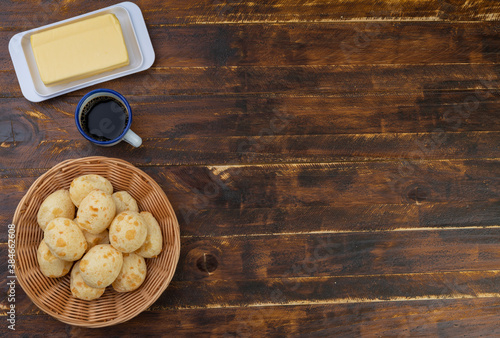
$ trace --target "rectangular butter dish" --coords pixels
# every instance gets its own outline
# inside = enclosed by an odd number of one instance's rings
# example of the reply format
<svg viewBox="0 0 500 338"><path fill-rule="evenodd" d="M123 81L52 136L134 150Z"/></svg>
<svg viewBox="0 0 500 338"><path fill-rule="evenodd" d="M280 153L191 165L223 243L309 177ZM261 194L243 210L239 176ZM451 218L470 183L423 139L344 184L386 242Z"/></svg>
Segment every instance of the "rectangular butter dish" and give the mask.
<svg viewBox="0 0 500 338"><path fill-rule="evenodd" d="M153 64L155 57L153 48L141 10L136 4L129 2L124 2L109 7L51 24L20 33L12 37L9 43L9 51L22 92L26 99L33 102L39 102L77 90L148 69ZM51 86L47 86L42 82L33 53L30 40L31 35L49 29L62 26L108 13L114 14L120 23L129 58L129 64L125 66L99 74L73 81L68 83Z"/></svg>

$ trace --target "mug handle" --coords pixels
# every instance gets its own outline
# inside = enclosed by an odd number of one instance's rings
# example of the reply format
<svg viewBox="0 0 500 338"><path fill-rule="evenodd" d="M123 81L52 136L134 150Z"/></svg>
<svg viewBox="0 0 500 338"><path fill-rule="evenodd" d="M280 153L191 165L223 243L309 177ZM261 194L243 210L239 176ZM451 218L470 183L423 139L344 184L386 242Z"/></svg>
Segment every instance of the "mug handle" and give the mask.
<svg viewBox="0 0 500 338"><path fill-rule="evenodd" d="M142 139L136 133L129 129L126 133L123 138L124 141L135 147L139 147L142 143Z"/></svg>

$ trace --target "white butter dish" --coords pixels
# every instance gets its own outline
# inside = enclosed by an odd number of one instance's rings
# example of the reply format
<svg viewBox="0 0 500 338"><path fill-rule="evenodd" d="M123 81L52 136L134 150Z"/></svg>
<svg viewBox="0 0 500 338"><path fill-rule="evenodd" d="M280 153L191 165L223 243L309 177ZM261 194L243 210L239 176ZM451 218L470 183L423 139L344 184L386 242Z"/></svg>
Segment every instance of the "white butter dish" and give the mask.
<svg viewBox="0 0 500 338"><path fill-rule="evenodd" d="M155 57L153 48L141 10L136 4L129 2L124 2L109 7L34 29L17 34L10 39L9 50L11 57L22 92L26 99L33 102L39 102L77 90L148 69L153 64ZM36 63L30 41L31 35L38 32L108 13L116 16L121 26L130 61L128 65L109 71L67 83L47 87L41 80Z"/></svg>

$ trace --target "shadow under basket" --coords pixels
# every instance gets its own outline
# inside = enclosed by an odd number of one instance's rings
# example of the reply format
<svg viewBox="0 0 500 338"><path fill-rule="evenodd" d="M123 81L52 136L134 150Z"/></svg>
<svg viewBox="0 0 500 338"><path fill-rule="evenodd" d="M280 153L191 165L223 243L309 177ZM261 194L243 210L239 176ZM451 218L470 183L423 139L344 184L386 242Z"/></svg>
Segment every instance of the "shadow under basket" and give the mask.
<svg viewBox="0 0 500 338"><path fill-rule="evenodd" d="M57 319L68 324L93 328L109 326L124 322L136 316L153 304L168 286L174 274L180 253L180 236L179 225L173 209L165 193L152 178L131 164L123 160L103 157L85 157L87 158L66 160L58 164L41 176L34 182L20 202L14 214L13 222L16 226L16 273L19 284L32 301L42 310ZM37 222L37 215L40 205L48 195L60 189L68 189L73 179L85 174L98 174L108 179L112 184L115 191L125 190L137 201L140 211L150 211L157 220L162 230L163 242L162 252L155 258L146 259L147 275L143 284L135 291L124 293L117 292L111 287L107 287L105 293L98 299L90 301L81 300L72 296L70 289L70 274L60 278L48 278L41 273L37 260L37 248L44 234Z"/></svg>

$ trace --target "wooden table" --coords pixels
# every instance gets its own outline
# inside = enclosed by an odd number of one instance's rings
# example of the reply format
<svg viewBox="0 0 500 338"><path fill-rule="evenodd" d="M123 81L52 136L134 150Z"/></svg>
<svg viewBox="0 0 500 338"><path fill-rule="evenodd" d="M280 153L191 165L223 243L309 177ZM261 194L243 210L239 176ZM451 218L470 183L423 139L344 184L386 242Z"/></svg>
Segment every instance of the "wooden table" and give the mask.
<svg viewBox="0 0 500 338"><path fill-rule="evenodd" d="M117 1L5 1L0 1L0 85L1 252L2 332L7 332L7 226L22 195L37 177L62 160L97 155L126 159L153 177L167 193L180 220L182 248L179 264L171 285L151 308L123 325L94 330L68 326L39 311L18 287L16 291L16 334L66 336L85 334L113 335L166 334L177 336L207 335L220 336L304 335L311 336L500 335L500 223L500 21L500 6L493 0L452 1L434 0L379 1L373 7L369 1L274 1L204 0L136 1L144 13L157 58L151 70L35 104L23 99L8 52L8 40L16 33L111 5ZM101 86L117 90L128 98L134 112L133 129L145 139L138 150L124 143L111 148L94 147L77 133L73 117L77 102L86 92Z"/></svg>

